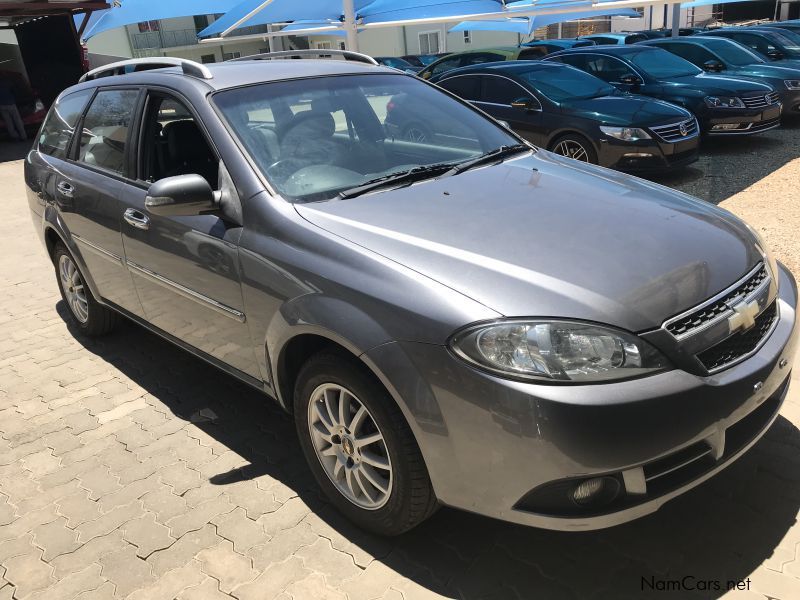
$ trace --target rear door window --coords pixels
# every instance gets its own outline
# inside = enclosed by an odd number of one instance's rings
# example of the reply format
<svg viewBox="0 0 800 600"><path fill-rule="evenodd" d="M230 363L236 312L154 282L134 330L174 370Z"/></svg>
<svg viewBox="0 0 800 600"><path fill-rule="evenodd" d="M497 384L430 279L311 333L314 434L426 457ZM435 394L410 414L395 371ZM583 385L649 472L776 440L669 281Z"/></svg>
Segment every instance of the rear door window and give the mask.
<svg viewBox="0 0 800 600"><path fill-rule="evenodd" d="M89 99L93 93L94 89L88 89L64 96L52 107L42 128L39 139L39 150L43 153L58 158L65 158L68 146L74 132L75 127Z"/></svg>
<svg viewBox="0 0 800 600"><path fill-rule="evenodd" d="M475 76L456 76L447 79L439 83L439 86L465 100L474 101L480 100L480 79Z"/></svg>
<svg viewBox="0 0 800 600"><path fill-rule="evenodd" d="M520 85L504 77L494 76L485 76L483 88L483 100L488 103L507 106L510 106L513 102L522 98L530 98L531 94Z"/></svg>
<svg viewBox="0 0 800 600"><path fill-rule="evenodd" d="M111 89L98 92L84 118L81 133L77 161L118 174L123 175L129 130L133 119L139 92L138 90L128 89L121 90Z"/></svg>

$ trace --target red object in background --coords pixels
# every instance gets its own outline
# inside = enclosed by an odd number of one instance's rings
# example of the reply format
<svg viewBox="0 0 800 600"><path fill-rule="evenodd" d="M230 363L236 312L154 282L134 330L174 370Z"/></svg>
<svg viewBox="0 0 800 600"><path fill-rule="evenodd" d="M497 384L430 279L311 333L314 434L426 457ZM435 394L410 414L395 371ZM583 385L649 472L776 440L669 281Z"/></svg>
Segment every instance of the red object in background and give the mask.
<svg viewBox="0 0 800 600"><path fill-rule="evenodd" d="M44 120L48 110L39 97L38 92L31 88L23 76L19 73L14 71L0 70L0 78L8 81L12 89L17 102L16 103L26 129L31 129L38 128ZM5 132L6 128L3 120L0 120L0 132Z"/></svg>
<svg viewBox="0 0 800 600"><path fill-rule="evenodd" d="M81 61L82 67L84 72L88 72L90 69L89 56L89 52L88 48L86 44L81 44Z"/></svg>

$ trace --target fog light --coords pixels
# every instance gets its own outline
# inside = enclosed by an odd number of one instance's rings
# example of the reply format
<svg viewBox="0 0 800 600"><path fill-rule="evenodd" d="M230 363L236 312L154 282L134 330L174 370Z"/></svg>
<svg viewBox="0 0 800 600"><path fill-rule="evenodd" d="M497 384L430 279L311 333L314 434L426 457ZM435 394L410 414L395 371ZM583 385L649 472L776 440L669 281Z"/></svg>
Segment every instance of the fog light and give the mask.
<svg viewBox="0 0 800 600"><path fill-rule="evenodd" d="M654 154L648 153L627 153L622 156L625 158L652 158Z"/></svg>
<svg viewBox="0 0 800 600"><path fill-rule="evenodd" d="M711 130L731 130L740 129L743 125L740 123L731 123L727 124L718 124L713 126Z"/></svg>
<svg viewBox="0 0 800 600"><path fill-rule="evenodd" d="M583 482L577 486L573 493L573 498L575 502L582 505L591 503L592 499L598 496L602 492L605 483L603 478L593 478Z"/></svg>
<svg viewBox="0 0 800 600"><path fill-rule="evenodd" d="M572 499L576 504L586 507L591 506L595 508L606 505L614 501L620 493L621 487L618 479L611 476L605 476L584 480L575 487L572 493Z"/></svg>

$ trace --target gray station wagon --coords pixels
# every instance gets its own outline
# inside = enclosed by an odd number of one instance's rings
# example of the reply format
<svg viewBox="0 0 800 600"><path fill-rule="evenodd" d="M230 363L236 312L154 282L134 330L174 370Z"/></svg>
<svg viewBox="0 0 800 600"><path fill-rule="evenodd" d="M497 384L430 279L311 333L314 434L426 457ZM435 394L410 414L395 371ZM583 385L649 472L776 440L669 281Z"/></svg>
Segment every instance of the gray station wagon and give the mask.
<svg viewBox="0 0 800 600"><path fill-rule="evenodd" d="M423 521L441 504L536 527L577 530L607 527L648 514L730 464L759 439L776 417L786 392L796 343L797 284L752 229L724 210L660 186L534 148L473 107L434 86L355 54L325 50L325 54L350 60L313 60L314 52L266 55L210 66L177 59L142 59L103 67L63 93L52 108L24 167L30 206L76 328L85 335L107 334L122 315L260 390L293 414L302 448L317 481L334 505L364 529L396 535ZM423 142L397 137L385 125L391 99L402 93L432 107L419 117L433 134Z"/></svg>

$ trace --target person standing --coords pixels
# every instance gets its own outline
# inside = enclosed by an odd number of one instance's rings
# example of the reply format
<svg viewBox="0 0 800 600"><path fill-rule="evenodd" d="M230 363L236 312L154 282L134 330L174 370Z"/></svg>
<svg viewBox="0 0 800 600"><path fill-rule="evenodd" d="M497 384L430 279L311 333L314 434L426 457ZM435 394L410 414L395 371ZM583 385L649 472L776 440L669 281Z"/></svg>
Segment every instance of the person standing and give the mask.
<svg viewBox="0 0 800 600"><path fill-rule="evenodd" d="M12 87L8 81L0 79L0 113L5 123L8 132L11 138L17 141L23 141L27 139L25 128L16 103L16 99Z"/></svg>

